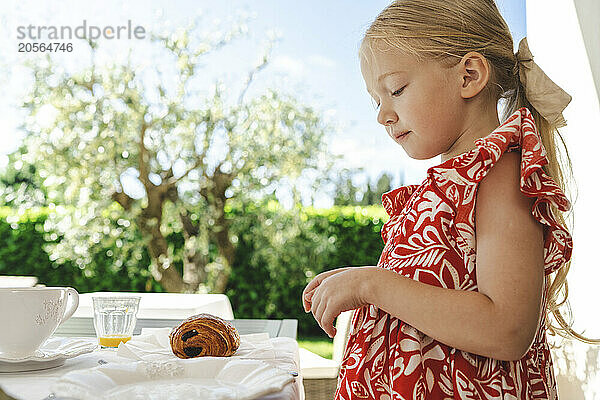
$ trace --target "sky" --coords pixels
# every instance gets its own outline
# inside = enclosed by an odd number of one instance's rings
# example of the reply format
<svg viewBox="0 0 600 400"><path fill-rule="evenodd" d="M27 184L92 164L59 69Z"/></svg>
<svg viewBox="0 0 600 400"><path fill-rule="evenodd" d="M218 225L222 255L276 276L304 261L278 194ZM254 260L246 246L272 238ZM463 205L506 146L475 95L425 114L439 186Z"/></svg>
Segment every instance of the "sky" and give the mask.
<svg viewBox="0 0 600 400"><path fill-rule="evenodd" d="M363 184L367 179L376 180L383 172L393 175L392 186L419 183L424 179L427 168L440 162L439 156L429 160L415 160L410 158L399 145L394 143L383 127L376 122L376 113L361 76L357 52L362 35L370 23L389 2L380 0L359 1L325 0L308 0L300 2L267 0L138 1L71 1L51 2L14 0L5 4L0 12L0 81L5 95L0 100L0 169L7 164L6 154L16 149L22 137L18 127L25 117L17 104L32 83L21 64L33 55L18 52L17 27L30 25L61 25L80 26L85 19L88 25L126 25L128 20L148 31L173 30L187 25L194 18L201 17L203 31L210 33L225 29L246 16L248 36L235 41L207 61L204 70L207 88L218 77L229 87L232 98L237 98L246 74L259 60L268 37L279 37L271 52L269 65L256 76L246 96L258 95L267 87L278 88L321 112L325 120L337 128L327 139L331 153L343 155L342 165L349 168L360 168L365 172L356 175L355 184ZM120 59L132 48L137 62L151 68L157 63L146 40L109 40L100 44L103 55L96 61ZM498 5L511 30L516 51L519 39L525 36L525 0L497 0ZM75 70L90 59L80 40L73 40L74 52L56 59L66 68ZM331 197L316 197L317 206L327 207L333 203Z"/></svg>

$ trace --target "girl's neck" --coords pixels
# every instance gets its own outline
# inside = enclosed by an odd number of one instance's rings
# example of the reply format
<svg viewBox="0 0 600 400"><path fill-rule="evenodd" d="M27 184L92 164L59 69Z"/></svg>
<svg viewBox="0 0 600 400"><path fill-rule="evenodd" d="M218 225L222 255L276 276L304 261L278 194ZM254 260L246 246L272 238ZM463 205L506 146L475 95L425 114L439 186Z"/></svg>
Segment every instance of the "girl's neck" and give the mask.
<svg viewBox="0 0 600 400"><path fill-rule="evenodd" d="M475 140L487 136L500 125L497 110L494 109L487 112L481 112L480 110L473 114L467 113L464 127L448 151L441 154L441 161L444 162L451 158L471 150L475 148Z"/></svg>

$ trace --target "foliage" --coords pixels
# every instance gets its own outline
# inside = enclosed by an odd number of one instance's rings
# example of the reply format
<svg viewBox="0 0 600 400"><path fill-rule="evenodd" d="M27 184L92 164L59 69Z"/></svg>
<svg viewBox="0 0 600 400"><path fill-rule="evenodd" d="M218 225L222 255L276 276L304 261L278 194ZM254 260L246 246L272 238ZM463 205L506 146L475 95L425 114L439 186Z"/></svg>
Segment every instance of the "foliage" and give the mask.
<svg viewBox="0 0 600 400"><path fill-rule="evenodd" d="M45 222L47 218L48 210L27 211L19 215L9 208L1 208L0 213L0 270L0 274L7 275L22 275L38 277L39 283L49 286L71 286L81 292L102 291L163 291L161 287L154 281L145 267L149 261L147 251L142 251L143 257L135 262L124 265L117 265L111 256L116 248L115 242L103 246L97 245L92 251L92 258L91 267L86 269L79 268L73 261L67 260L61 264L51 260L49 256L44 250L46 243L50 242L59 243L62 239L56 235L45 232Z"/></svg>
<svg viewBox="0 0 600 400"><path fill-rule="evenodd" d="M29 184L41 182L45 201L54 208L45 221L45 231L58 233L63 240L48 243L51 260L60 264L68 260L83 269L91 268L95 257L94 248L117 244L112 256L115 265L126 264L150 255L149 270L167 291L224 291L234 260L234 250L223 208L229 200L259 198L283 180L293 181L305 171L313 171L315 191L335 157L327 153L324 135L331 130L317 111L298 102L294 97L271 90L246 101L244 94L254 75L268 63L267 53L249 77L237 103L231 105L225 100L235 97L218 81L210 95L203 95L192 89L206 55L224 46L244 30L234 25L230 31L215 39L195 41L194 27L151 37L163 56L154 81L143 78L152 72L144 71L130 63L99 65L94 63L76 72L66 72L49 58L33 66L34 82L22 105L28 114L23 126L25 133L24 145L10 159L34 167L35 177ZM33 203L12 191L10 204L26 209ZM166 239L175 234L180 240L177 247ZM219 255L209 261L209 254L215 245ZM172 67L172 80L164 79L163 73ZM94 55L97 44L90 42L90 52ZM145 245L149 254L143 255L141 250Z"/></svg>
<svg viewBox="0 0 600 400"><path fill-rule="evenodd" d="M1 205L12 207L20 206L24 209L28 209L32 207L39 207L47 205L46 197L47 193L42 183L42 179L37 172L35 165L24 163L20 155L27 150L23 147L14 153L8 155L8 164L0 175L0 199L2 199Z"/></svg>
<svg viewBox="0 0 600 400"><path fill-rule="evenodd" d="M257 214L256 206L251 206L231 212L252 215L254 220L248 219L236 226L235 231L242 233L239 239L238 256L247 258L241 259L232 272L229 289L225 292L230 298L235 310L248 318L287 318L291 315L299 320L300 331L316 333L322 332L312 315L304 313L301 302L301 293L307 283L316 275L327 270L350 265L375 265L383 247L380 231L385 212L381 207L335 207L331 209L316 209L309 207L300 210L299 214L284 212L272 201L261 214Z"/></svg>
<svg viewBox="0 0 600 400"><path fill-rule="evenodd" d="M322 331L310 313L304 313L301 302L301 293L307 283L318 273L338 267L352 265L376 265L383 246L380 230L386 214L382 207L336 207L329 209L304 208L293 211L284 209L272 199L264 203L239 203L225 209L227 217L231 222L232 239L236 244L236 260L225 292L232 303L236 318L294 318L299 320L299 334L320 335ZM46 241L61 242L62 238L47 232L45 222L51 210L27 211L19 215L13 210L4 207L0 213L0 274L38 276L39 282L47 285L72 286L82 292L107 290L112 291L163 291L161 287L148 272L147 266L150 261L147 249L142 246L137 254L122 242L119 248L116 240L99 242L92 247L93 258L89 266L81 268L69 259L59 264L45 253L43 248ZM173 233L166 238L173 249L183 245L182 233ZM126 229L125 235L134 236L140 234L131 226ZM217 251L215 247L211 251L211 259L217 258ZM116 263L123 258L128 260L123 263ZM125 252L117 257L117 252Z"/></svg>
<svg viewBox="0 0 600 400"><path fill-rule="evenodd" d="M384 173L380 175L376 182L372 182L370 179L367 181L366 188L362 188L354 184L353 179L362 169L351 170L349 169L343 169L339 174L335 181L335 190L334 205L338 206L353 205L360 205L364 206L373 205L380 205L382 194L391 190L391 185L392 177L389 173Z"/></svg>

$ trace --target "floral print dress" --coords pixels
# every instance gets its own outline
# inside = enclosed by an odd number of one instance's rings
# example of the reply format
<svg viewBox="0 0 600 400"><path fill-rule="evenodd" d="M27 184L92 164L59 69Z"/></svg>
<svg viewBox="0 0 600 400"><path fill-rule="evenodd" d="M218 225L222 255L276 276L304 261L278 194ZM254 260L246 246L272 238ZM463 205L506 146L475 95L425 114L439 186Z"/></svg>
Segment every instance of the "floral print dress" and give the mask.
<svg viewBox="0 0 600 400"><path fill-rule="evenodd" d="M554 180L541 169L549 162L532 115L525 106L516 111L488 136L475 140L475 148L428 169L426 179L419 185L407 185L383 194L382 203L390 218L384 225L381 232L385 245L377 266L425 283L451 289L477 291L475 239L475 203L478 184L506 151L521 151L520 189L525 195L536 198L531 213L544 227L545 277L560 268L572 257L572 238L567 229L558 223L549 205L553 205L562 211L570 210L571 204ZM424 334L405 322L394 317L373 305L367 305L355 310L338 380L335 400L360 399L395 400L472 399L558 399L552 361L545 330L545 312L541 313L535 340L525 356L517 361L502 361L452 348ZM545 308L547 301L545 292L542 299Z"/></svg>

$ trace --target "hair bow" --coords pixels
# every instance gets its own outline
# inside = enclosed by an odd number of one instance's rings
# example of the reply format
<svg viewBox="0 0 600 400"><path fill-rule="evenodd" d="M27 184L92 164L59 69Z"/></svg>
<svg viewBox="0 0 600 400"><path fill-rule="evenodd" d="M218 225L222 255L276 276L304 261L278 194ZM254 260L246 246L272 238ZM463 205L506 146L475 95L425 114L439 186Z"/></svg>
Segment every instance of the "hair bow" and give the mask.
<svg viewBox="0 0 600 400"><path fill-rule="evenodd" d="M517 60L513 72L519 74L519 78L524 88L527 99L536 110L550 123L557 128L567 125L562 112L573 98L552 81L533 60L533 56L528 46L526 36L520 41L518 50L515 54Z"/></svg>

